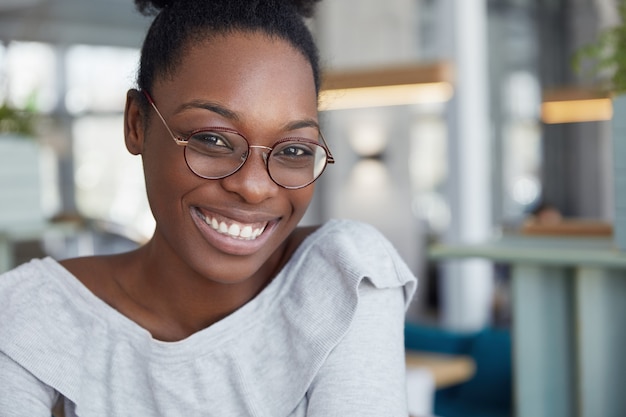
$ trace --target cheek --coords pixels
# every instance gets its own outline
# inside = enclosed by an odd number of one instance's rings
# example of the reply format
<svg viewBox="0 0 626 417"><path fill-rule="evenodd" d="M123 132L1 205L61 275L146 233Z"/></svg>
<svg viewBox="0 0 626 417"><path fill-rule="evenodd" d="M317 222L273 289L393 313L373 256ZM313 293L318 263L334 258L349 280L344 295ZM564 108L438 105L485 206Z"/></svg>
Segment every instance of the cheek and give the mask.
<svg viewBox="0 0 626 417"><path fill-rule="evenodd" d="M295 215L299 221L306 211L314 195L315 183L299 190L292 190L292 194L291 201L294 208Z"/></svg>
<svg viewBox="0 0 626 417"><path fill-rule="evenodd" d="M185 185L189 180L188 170L184 160L182 149L177 147L170 149L162 149L154 143L146 145L142 154L147 195L153 213L157 220L164 215L170 215L180 207L180 196L184 193Z"/></svg>

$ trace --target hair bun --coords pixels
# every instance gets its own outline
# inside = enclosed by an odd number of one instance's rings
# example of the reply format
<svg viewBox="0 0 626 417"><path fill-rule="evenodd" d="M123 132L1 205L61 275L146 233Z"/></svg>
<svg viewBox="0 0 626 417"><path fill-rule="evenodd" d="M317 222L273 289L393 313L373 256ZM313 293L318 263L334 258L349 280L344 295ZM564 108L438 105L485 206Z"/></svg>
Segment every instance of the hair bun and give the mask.
<svg viewBox="0 0 626 417"><path fill-rule="evenodd" d="M189 3L211 1L214 3L225 3L232 6L234 3L238 3L241 7L248 8L255 8L259 3L268 0L184 0L134 0L137 8L139 12L145 15L155 15L163 9L176 3L182 2L184 1ZM302 17L313 17L315 6L320 0L276 0L279 2L292 5Z"/></svg>

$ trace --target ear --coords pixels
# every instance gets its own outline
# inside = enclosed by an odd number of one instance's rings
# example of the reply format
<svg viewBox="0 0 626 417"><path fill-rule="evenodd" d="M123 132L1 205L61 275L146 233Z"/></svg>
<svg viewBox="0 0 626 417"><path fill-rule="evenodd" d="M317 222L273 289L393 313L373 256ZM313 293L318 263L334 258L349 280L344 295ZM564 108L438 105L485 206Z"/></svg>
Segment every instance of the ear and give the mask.
<svg viewBox="0 0 626 417"><path fill-rule="evenodd" d="M127 96L124 117L124 125L125 143L128 150L131 154L136 155L141 154L144 146L144 118L141 92L134 89L132 89L127 92Z"/></svg>

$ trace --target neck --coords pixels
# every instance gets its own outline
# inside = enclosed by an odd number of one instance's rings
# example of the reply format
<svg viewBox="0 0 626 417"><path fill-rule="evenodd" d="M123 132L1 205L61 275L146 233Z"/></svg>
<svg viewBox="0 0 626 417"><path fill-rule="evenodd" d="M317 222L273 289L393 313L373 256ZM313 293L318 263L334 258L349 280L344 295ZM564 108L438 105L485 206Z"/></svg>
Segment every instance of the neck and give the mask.
<svg viewBox="0 0 626 417"><path fill-rule="evenodd" d="M182 259L174 256L165 256L168 252L154 239L134 253L133 272L122 274L123 280L118 280L120 286L126 294L127 298L139 313L134 314L139 318L137 322L151 332L154 338L167 341L180 340L211 325L229 315L254 298L272 279L284 263L287 254L285 250L278 251L258 270L252 276L234 283L222 283L203 276L189 267Z"/></svg>

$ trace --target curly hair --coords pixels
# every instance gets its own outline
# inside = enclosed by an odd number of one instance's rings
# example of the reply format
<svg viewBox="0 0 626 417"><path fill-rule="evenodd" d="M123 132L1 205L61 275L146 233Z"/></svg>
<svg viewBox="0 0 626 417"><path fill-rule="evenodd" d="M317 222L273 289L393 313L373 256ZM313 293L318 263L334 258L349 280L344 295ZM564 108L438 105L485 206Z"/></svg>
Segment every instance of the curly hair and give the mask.
<svg viewBox="0 0 626 417"><path fill-rule="evenodd" d="M157 15L147 33L142 47L140 65L137 80L138 88L150 91L157 76L171 76L178 67L185 51L196 43L205 41L213 37L238 31L261 32L287 41L306 57L312 68L316 89L319 93L320 83L319 54L311 33L305 23L305 18L312 16L315 4L320 0L140 0L135 0L136 7L143 15Z"/></svg>

